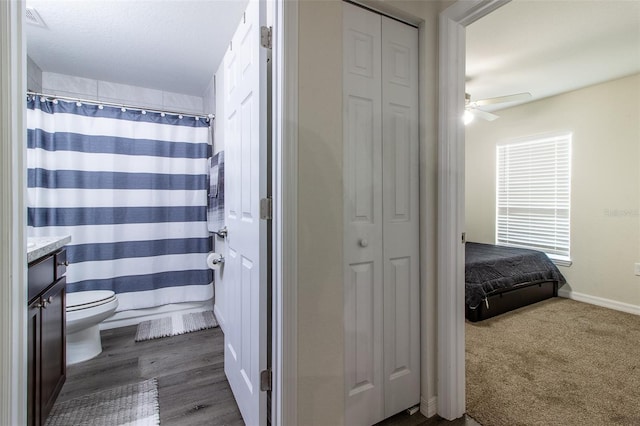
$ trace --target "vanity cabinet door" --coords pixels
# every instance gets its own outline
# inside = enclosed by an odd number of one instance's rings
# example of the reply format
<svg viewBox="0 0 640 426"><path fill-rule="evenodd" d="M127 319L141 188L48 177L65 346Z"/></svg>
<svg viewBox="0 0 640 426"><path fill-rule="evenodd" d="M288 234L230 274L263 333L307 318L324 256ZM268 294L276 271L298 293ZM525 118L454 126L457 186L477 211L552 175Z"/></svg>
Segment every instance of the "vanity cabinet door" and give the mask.
<svg viewBox="0 0 640 426"><path fill-rule="evenodd" d="M41 400L42 411L41 416L44 423L66 378L66 358L65 349L66 345L65 330L66 311L65 295L66 277L61 277L42 297L41 320Z"/></svg>
<svg viewBox="0 0 640 426"><path fill-rule="evenodd" d="M41 426L41 418L40 414L41 410L40 385L40 362L39 362L41 351L41 330L40 326L41 320L41 299L39 298L28 306L28 386L28 395L27 400L28 404L27 421L29 426Z"/></svg>

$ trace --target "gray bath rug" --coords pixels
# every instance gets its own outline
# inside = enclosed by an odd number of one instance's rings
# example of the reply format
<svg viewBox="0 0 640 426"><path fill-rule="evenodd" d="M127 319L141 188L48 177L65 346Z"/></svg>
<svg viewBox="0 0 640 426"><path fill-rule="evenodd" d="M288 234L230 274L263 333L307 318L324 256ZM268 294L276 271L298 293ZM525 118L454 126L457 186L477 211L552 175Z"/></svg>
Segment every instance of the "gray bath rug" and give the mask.
<svg viewBox="0 0 640 426"><path fill-rule="evenodd" d="M178 313L167 317L141 322L138 326L135 338L136 342L164 337L173 336L196 331L212 328L219 325L212 311L204 311L195 313L183 314Z"/></svg>
<svg viewBox="0 0 640 426"><path fill-rule="evenodd" d="M157 380L155 378L140 382L122 386L98 392L55 404L44 426L67 426L71 425L78 426L114 426L119 425L154 426L159 425L159 413Z"/></svg>

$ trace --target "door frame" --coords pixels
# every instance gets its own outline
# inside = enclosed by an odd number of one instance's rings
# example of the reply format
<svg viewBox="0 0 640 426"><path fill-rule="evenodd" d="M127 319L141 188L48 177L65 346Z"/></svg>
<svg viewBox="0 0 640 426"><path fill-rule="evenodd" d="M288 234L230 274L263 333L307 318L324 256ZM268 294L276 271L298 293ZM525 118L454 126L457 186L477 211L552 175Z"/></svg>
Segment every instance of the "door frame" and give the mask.
<svg viewBox="0 0 640 426"><path fill-rule="evenodd" d="M273 274L272 335L273 349L273 367L272 419L274 425L298 425L297 393L298 347L297 336L298 276L297 272L298 258L297 254L298 166L298 20L299 0L276 0L273 35L273 170Z"/></svg>
<svg viewBox="0 0 640 426"><path fill-rule="evenodd" d="M26 335L27 331L26 278L26 161L26 38L24 28L25 0L0 1L0 56L1 60L0 87L4 96L0 99L0 236L0 344L11 350L0 352L0 368L11 373L0 375L0 424L26 424L27 350ZM274 69L273 80L273 188L274 192L273 239L273 366L274 370L272 399L273 425L297 425L297 138L297 72L298 0L276 0L273 24Z"/></svg>
<svg viewBox="0 0 640 426"><path fill-rule="evenodd" d="M511 0L459 0L439 15L439 67L438 178L438 215L437 256L438 273L437 284L438 299L437 304L438 336L437 340L438 402L438 414L450 421L465 414L465 372L464 249L465 207L465 135L462 115L464 110L465 86L466 26L487 15Z"/></svg>
<svg viewBox="0 0 640 426"><path fill-rule="evenodd" d="M26 139L26 45L24 35L25 0L0 1L0 55L1 59L0 84L0 177L0 347L9 349L0 352L0 396L0 424L26 424L27 400L27 370L26 365L27 343L26 220L26 150L24 143Z"/></svg>

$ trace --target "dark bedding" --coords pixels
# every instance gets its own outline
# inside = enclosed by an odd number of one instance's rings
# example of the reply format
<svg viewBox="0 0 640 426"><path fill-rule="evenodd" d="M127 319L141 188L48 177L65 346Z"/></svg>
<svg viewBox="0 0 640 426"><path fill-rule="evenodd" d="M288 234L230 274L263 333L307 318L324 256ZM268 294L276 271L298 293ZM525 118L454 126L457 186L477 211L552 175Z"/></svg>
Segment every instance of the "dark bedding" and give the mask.
<svg viewBox="0 0 640 426"><path fill-rule="evenodd" d="M465 250L465 272L466 304L474 310L488 296L511 288L515 288L524 284L548 281L557 281L559 285L565 284L566 280L555 265L545 253L533 250L477 243L467 242Z"/></svg>

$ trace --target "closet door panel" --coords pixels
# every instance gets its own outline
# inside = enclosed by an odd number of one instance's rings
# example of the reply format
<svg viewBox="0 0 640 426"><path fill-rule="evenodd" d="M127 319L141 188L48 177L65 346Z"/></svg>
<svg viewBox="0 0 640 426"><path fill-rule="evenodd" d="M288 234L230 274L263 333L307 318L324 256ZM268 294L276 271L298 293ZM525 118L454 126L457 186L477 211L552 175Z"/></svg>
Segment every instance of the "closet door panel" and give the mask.
<svg viewBox="0 0 640 426"><path fill-rule="evenodd" d="M367 225L375 225L378 214L374 214L376 198L373 184L375 171L379 157L375 151L379 148L374 142L374 112L375 108L371 99L364 99L350 96L347 101L347 105L349 128L349 142L351 169L348 171L350 175L348 181L350 194L354 197L348 201L352 204L349 209L352 215L350 219L352 224L356 224L363 228Z"/></svg>
<svg viewBox="0 0 640 426"><path fill-rule="evenodd" d="M347 341L347 351L350 356L348 363L356 367L349 369L347 379L349 392L349 396L355 396L362 392L366 392L374 387L376 382L374 366L375 362L374 353L374 314L373 310L374 302L374 268L372 262L351 265L351 276L346 294L347 304L354 307L347 312L347 322L353 326L353 338Z"/></svg>
<svg viewBox="0 0 640 426"><path fill-rule="evenodd" d="M417 29L382 16L382 112L383 192L384 326L384 396L385 418L419 403L420 397L420 361L419 246L419 179L418 36Z"/></svg>
<svg viewBox="0 0 640 426"><path fill-rule="evenodd" d="M345 333L345 376L346 414L345 425L370 425L384 419L383 387L382 294L383 267L382 262L382 192L381 63L381 20L380 16L353 5L344 3L343 83L344 205L344 291Z"/></svg>

